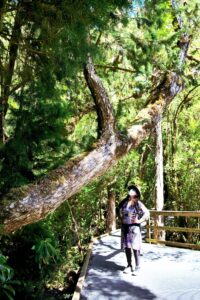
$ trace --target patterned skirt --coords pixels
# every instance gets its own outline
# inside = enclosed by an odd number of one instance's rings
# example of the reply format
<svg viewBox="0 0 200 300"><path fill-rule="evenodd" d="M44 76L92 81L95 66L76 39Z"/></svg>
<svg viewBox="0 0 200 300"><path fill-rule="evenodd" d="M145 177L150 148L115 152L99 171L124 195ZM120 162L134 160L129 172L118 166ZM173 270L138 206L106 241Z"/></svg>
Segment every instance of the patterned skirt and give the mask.
<svg viewBox="0 0 200 300"><path fill-rule="evenodd" d="M121 233L121 249L130 248L131 248L135 250L139 250L141 249L142 239L140 228L140 226L136 225L132 225L122 224Z"/></svg>

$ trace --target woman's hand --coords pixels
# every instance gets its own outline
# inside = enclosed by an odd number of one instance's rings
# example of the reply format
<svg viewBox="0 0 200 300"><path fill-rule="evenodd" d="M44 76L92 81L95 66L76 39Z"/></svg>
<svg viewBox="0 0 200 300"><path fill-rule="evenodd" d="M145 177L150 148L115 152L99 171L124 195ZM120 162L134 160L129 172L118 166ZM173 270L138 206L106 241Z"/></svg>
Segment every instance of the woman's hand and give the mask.
<svg viewBox="0 0 200 300"><path fill-rule="evenodd" d="M134 219L134 222L132 223L140 224L141 222L138 218L138 217L137 215Z"/></svg>
<svg viewBox="0 0 200 300"><path fill-rule="evenodd" d="M138 217L134 214L131 216L131 222L132 224L139 223Z"/></svg>

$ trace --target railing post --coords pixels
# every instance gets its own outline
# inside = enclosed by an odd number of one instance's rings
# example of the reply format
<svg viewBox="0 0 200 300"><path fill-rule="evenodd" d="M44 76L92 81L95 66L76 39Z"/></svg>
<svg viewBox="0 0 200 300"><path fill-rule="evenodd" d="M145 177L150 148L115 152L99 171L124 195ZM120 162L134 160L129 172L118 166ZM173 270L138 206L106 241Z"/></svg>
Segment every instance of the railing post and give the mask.
<svg viewBox="0 0 200 300"><path fill-rule="evenodd" d="M175 246L180 247L200 250L200 245L195 243L200 242L199 241L199 236L196 237L196 242L192 239L192 243L186 242L177 242L173 240L165 240L167 239L161 240L160 237L160 232L164 232L168 231L175 232L185 232L191 235L195 233L199 235L200 233L200 211L162 211L150 210L150 218L148 221L149 225L148 226L148 235L149 239L147 240L151 243L152 242L156 244L162 244ZM177 227L171 226L168 224L163 226L158 223L159 221L159 217L164 219L165 216L183 216L187 218L191 217L193 218L197 218L196 227L196 228L181 227Z"/></svg>
<svg viewBox="0 0 200 300"><path fill-rule="evenodd" d="M158 217L156 213L154 216L154 239L156 242L157 244L158 240L158 230L157 225L158 227L157 220Z"/></svg>
<svg viewBox="0 0 200 300"><path fill-rule="evenodd" d="M150 229L151 221L151 214L149 218L147 221L147 231L146 238L151 244L151 240L150 242L151 238L151 227Z"/></svg>
<svg viewBox="0 0 200 300"><path fill-rule="evenodd" d="M166 234L165 230L159 230L158 233L158 240L163 241L165 241ZM158 226L162 226L164 227L165 225L164 218L165 220L164 216L160 215L160 217L159 215L157 219L158 221Z"/></svg>

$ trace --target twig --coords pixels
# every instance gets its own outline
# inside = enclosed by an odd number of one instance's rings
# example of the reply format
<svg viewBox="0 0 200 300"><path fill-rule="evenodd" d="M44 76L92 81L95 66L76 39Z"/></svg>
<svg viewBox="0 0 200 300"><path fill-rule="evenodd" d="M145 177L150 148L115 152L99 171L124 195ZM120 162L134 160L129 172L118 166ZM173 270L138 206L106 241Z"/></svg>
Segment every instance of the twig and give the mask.
<svg viewBox="0 0 200 300"><path fill-rule="evenodd" d="M126 72L135 73L137 73L133 70L124 68L110 65L105 65L95 64L95 67L103 68L107 69L118 70Z"/></svg>

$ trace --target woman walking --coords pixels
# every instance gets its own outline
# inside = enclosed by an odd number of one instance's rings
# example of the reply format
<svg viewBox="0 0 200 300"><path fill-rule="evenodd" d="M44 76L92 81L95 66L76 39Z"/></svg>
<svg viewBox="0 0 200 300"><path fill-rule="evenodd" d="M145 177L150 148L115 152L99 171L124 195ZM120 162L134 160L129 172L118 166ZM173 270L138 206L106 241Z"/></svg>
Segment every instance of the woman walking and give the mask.
<svg viewBox="0 0 200 300"><path fill-rule="evenodd" d="M142 241L140 226L140 224L149 218L149 211L145 206L140 200L141 195L139 190L136 185L132 185L128 187L128 196L124 200L120 202L117 208L117 214L121 219L122 223L121 230L121 246L125 251L127 262L127 266L124 270L124 273L130 273L133 275L137 275L140 267L140 253ZM133 254L135 263L135 267L133 269L132 260L132 250Z"/></svg>

